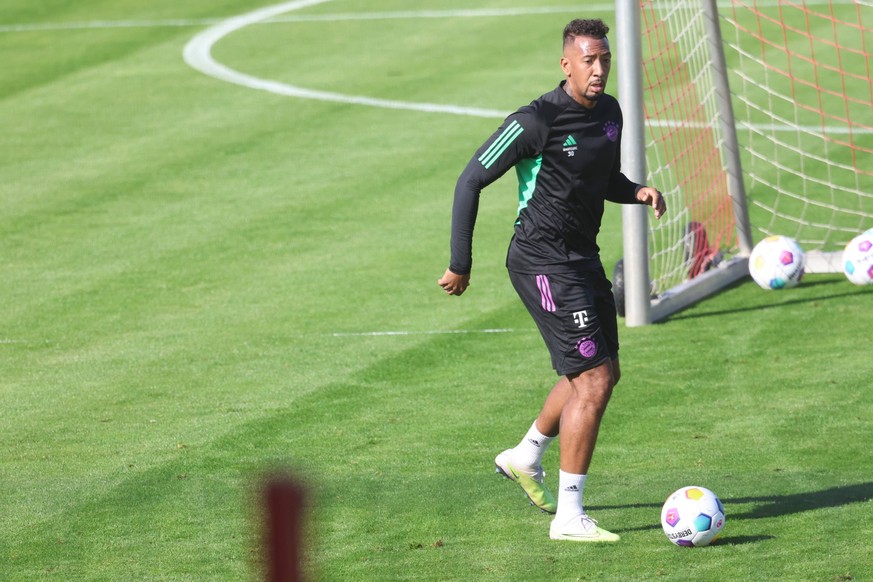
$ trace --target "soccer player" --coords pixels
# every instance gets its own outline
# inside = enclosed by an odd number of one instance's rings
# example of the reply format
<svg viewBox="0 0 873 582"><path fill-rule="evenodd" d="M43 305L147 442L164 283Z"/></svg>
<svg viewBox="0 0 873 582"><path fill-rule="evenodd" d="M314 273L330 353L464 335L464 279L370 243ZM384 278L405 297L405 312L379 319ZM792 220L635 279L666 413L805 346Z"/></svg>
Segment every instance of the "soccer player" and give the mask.
<svg viewBox="0 0 873 582"><path fill-rule="evenodd" d="M605 202L651 205L657 219L667 211L664 199L658 189L631 182L620 170L622 115L617 100L605 92L611 64L608 28L601 20L576 20L564 27L561 65L565 78L558 87L508 116L498 130L480 147L461 174L455 187L451 232L451 257L449 267L437 283L450 295L461 295L469 287L472 262L472 238L481 190L515 167L519 183L519 211L506 262L511 282L533 318L550 352L552 364L560 378L548 395L538 416L517 446L498 454L495 460L497 471L518 484L536 507L555 516L550 527L551 539L602 542L618 541L619 536L601 528L585 512L583 502L584 485L604 412L620 375L616 310L609 282L601 264L597 239ZM545 486L541 458L560 431L560 474L557 500Z"/></svg>

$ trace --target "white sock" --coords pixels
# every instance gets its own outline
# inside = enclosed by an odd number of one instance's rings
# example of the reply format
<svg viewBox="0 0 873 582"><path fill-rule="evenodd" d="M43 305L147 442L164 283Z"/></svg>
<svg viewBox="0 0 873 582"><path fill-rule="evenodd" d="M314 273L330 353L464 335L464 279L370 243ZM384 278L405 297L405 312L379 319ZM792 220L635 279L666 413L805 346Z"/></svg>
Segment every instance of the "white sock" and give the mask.
<svg viewBox="0 0 873 582"><path fill-rule="evenodd" d="M534 422L520 443L514 448L512 458L514 463L520 466L527 467L539 467L543 457L550 444L557 437L548 437L539 432Z"/></svg>
<svg viewBox="0 0 873 582"><path fill-rule="evenodd" d="M584 514L583 501L584 487L587 475L574 474L561 471L559 473L559 485L557 503L557 509L555 520L559 523L567 523L576 518Z"/></svg>

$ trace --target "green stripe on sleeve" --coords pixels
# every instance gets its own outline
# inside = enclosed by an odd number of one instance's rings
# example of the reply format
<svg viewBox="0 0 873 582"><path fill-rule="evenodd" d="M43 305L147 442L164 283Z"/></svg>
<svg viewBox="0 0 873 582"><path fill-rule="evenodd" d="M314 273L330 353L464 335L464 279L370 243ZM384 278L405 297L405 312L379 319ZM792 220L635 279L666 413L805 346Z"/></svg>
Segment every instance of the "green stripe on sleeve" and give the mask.
<svg viewBox="0 0 873 582"><path fill-rule="evenodd" d="M503 132L478 159L487 170L497 160L524 130L524 129L517 121L513 120L504 130Z"/></svg>

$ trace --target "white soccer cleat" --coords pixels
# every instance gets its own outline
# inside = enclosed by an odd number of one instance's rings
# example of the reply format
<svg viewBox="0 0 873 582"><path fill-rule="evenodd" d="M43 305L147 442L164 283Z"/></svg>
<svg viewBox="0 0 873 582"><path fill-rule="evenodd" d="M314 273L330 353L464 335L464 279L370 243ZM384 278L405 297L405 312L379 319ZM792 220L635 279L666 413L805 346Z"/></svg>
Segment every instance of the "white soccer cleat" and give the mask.
<svg viewBox="0 0 873 582"><path fill-rule="evenodd" d="M550 538L554 540L564 540L582 542L596 542L605 543L618 542L621 538L616 534L612 533L597 526L597 522L592 518L584 514L566 523L558 524L556 520L553 520L550 529Z"/></svg>
<svg viewBox="0 0 873 582"><path fill-rule="evenodd" d="M522 489L532 504L544 512L554 514L557 508L557 504L553 494L543 484L545 474L541 467L532 468L513 465L511 461L512 448L497 455L495 459L496 472L517 483Z"/></svg>

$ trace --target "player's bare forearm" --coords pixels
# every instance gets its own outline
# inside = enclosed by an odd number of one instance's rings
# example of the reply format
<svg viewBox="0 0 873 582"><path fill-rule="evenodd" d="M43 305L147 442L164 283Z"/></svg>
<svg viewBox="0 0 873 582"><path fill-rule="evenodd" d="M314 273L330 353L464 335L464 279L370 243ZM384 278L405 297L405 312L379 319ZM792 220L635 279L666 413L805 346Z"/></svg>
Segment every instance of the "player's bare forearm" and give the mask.
<svg viewBox="0 0 873 582"><path fill-rule="evenodd" d="M438 283L444 290L447 294L459 296L467 289L470 283L470 275L459 275L447 269L444 274L439 280Z"/></svg>

